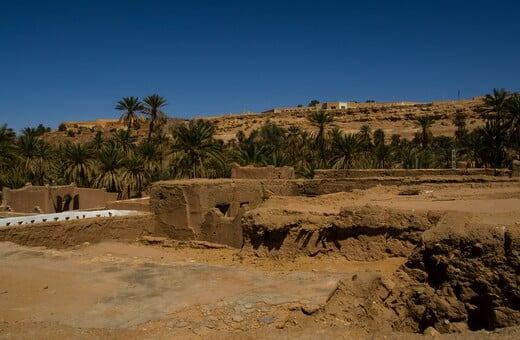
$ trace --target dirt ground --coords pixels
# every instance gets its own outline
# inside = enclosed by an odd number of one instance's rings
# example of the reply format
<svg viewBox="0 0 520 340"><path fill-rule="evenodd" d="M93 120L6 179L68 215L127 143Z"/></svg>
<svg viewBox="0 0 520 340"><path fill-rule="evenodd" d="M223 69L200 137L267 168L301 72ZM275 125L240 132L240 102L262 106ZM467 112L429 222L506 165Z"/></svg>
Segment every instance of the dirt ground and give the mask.
<svg viewBox="0 0 520 340"><path fill-rule="evenodd" d="M470 213L475 221L482 223L500 223L511 224L520 223L520 182L506 183L432 184L422 184L415 187L405 186L379 186L366 190L355 190L351 192L343 192L313 197L274 197L264 203L261 208L270 209L278 209L282 208L287 211L302 211L314 213L331 214L339 213L341 208L348 207L376 206L399 209L405 211L449 211Z"/></svg>
<svg viewBox="0 0 520 340"><path fill-rule="evenodd" d="M404 257L388 257L373 261L353 261L337 254L313 256L263 257L245 255L238 249L224 248L206 249L183 243L159 243L151 245L142 242L85 244L62 250L28 247L2 241L0 248L0 339L41 338L154 338L245 338L253 339L276 338L423 338L420 334L393 332L391 326L370 313L369 299L377 288L389 280L408 259ZM398 209L405 211L449 211L463 213L468 223L493 224L501 227L520 228L520 186L518 182L485 184L434 184L417 187L377 187L369 190L312 197L273 197L264 202L263 209L285 210L287 214L303 211L327 216L337 214L345 207L353 208L367 206ZM459 339L520 338L520 327L508 327L491 332L483 331L439 335L433 331L430 335Z"/></svg>

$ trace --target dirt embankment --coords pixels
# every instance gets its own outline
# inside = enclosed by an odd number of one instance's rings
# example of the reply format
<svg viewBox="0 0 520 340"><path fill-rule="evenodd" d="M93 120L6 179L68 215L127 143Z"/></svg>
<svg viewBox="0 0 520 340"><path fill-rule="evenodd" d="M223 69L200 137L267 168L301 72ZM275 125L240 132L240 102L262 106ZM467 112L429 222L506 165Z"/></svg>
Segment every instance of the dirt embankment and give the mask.
<svg viewBox="0 0 520 340"><path fill-rule="evenodd" d="M420 235L426 230L434 226L439 220L442 214L434 212L421 212L413 213L402 210L365 205L361 207L353 208L341 208L339 213L292 211L285 209L266 209L260 208L248 212L243 219L244 246L242 248L242 254L253 254L257 256L271 256L283 258L289 258L302 255L315 256L319 254L332 254L340 255L350 260L374 260L390 257L407 257L420 240Z"/></svg>
<svg viewBox="0 0 520 340"><path fill-rule="evenodd" d="M20 225L5 227L0 227L0 242L5 241L13 242L24 245L35 246L42 246L60 249L79 245L85 242L92 243L96 243L109 240L132 241L140 237L156 233L155 226L155 217L151 214L144 214L140 215L128 217L123 216L113 217L100 217L77 220L63 221L40 223L32 225Z"/></svg>
<svg viewBox="0 0 520 340"><path fill-rule="evenodd" d="M481 330L493 330L520 325L520 290L518 284L518 274L520 267L520 229L490 226L471 226L449 223L424 231L420 244L416 247L406 263L393 275L382 275L373 272L354 276L349 280L345 279L339 283L337 291L318 314L336 326L346 322L353 327L369 329L377 329L384 332L456 333Z"/></svg>
<svg viewBox="0 0 520 340"><path fill-rule="evenodd" d="M309 198L271 198L258 208L247 212L243 220L244 243L241 256L253 255L262 258L297 258L301 256L313 256L319 258L341 257L350 260L371 260L392 257L405 257L409 259L393 274L388 275L373 271L342 279L330 300L317 312L316 317L335 327L350 326L370 330L376 329L390 332L451 333L481 330L492 330L520 325L520 199L520 188L516 182L511 184L459 185L422 185L411 189L383 187L349 193L341 193Z"/></svg>
<svg viewBox="0 0 520 340"><path fill-rule="evenodd" d="M401 287L386 300L391 307L402 312L404 306L408 312L402 314L410 316L417 324L420 331L432 326L442 332L450 332L467 329L474 330L482 329L491 330L520 324L520 289L519 284L520 256L520 228L514 227L459 225L453 223L440 226L424 233L422 242L399 272L404 278L401 283ZM395 305L391 302L398 297L400 302Z"/></svg>

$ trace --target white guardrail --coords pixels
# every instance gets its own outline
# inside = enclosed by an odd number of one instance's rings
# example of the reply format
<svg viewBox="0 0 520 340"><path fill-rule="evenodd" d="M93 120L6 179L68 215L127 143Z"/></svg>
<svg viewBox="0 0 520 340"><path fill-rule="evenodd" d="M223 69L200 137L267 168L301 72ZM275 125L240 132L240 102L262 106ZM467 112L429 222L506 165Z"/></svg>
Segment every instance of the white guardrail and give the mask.
<svg viewBox="0 0 520 340"><path fill-rule="evenodd" d="M26 224L30 224L51 222L75 220L100 217L125 216L137 215L141 212L133 210L97 210L95 211L70 211L59 213L45 214L29 215L16 217L0 218L0 228Z"/></svg>

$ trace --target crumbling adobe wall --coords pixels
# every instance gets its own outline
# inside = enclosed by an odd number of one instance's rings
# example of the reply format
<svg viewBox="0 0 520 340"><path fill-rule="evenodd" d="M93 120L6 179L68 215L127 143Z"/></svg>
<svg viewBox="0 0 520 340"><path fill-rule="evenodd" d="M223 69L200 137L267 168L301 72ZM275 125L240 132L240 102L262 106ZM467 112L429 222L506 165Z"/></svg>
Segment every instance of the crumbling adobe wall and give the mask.
<svg viewBox="0 0 520 340"><path fill-rule="evenodd" d="M244 213L248 208L248 206L241 206L236 216L231 217L227 217L217 208L213 208L205 215L205 219L200 228L200 239L206 241L228 245L235 248L241 248L243 244L243 236L242 232L241 219Z"/></svg>
<svg viewBox="0 0 520 340"><path fill-rule="evenodd" d="M106 209L129 210L148 212L150 212L150 197L144 197L140 198L123 200L110 201L106 202Z"/></svg>
<svg viewBox="0 0 520 340"><path fill-rule="evenodd" d="M231 178L236 179L295 179L295 172L293 167L286 166L282 167L277 167L271 166L261 167L247 166L243 167L236 163L231 163Z"/></svg>
<svg viewBox="0 0 520 340"><path fill-rule="evenodd" d="M378 186L418 185L426 183L437 184L460 183L495 183L502 182L507 183L514 182L518 182L518 178L511 178L507 176L482 176L473 175L469 176L440 176L398 177L374 177L352 178L307 179L298 181L299 196L315 196L340 192L349 192L355 190L364 190Z"/></svg>
<svg viewBox="0 0 520 340"><path fill-rule="evenodd" d="M300 179L286 180L220 179L215 180L203 179L181 180L157 182L152 186L150 198L150 210L156 214L160 229L171 238L182 240L204 240L236 246L242 243L240 219L245 207L252 209L258 207L263 200L272 196L315 196L332 193L352 191L356 189L366 189L381 185L414 185L422 183L451 183L506 182L515 180L507 177L474 176L444 177L418 178L392 177L374 177L359 179L321 179L308 180ZM216 208L222 214L217 214ZM206 216L211 212L212 216Z"/></svg>
<svg viewBox="0 0 520 340"><path fill-rule="evenodd" d="M503 176L510 176L512 172L507 169L496 169L474 168L465 168L463 169L316 169L314 177L316 179L330 179L353 178L376 177L421 177L444 176L494 176L498 175Z"/></svg>
<svg viewBox="0 0 520 340"><path fill-rule="evenodd" d="M81 244L85 242L95 243L110 240L117 240L130 241L142 236L151 235L163 235L156 230L156 222L155 217L151 214L141 214L143 215L123 216L115 216L103 218L91 218L76 220L28 224L5 227L0 227L0 241L8 241L24 245L33 246L43 246L55 248L64 248Z"/></svg>
<svg viewBox="0 0 520 340"><path fill-rule="evenodd" d="M151 190L150 201L151 211L155 213L160 227L166 235L174 239L187 240L204 240L236 246L242 244L242 233L240 223L241 215L245 209L257 207L270 194L285 195L298 195L298 186L296 182L277 180L244 180L222 179L213 180L201 179L189 180L166 181L154 183Z"/></svg>
<svg viewBox="0 0 520 340"><path fill-rule="evenodd" d="M3 198L2 205L10 208L12 211L24 213L48 213L61 212L59 210L94 209L100 209L104 208L107 201L112 201L117 199L117 193L109 193L104 189L78 188L73 184L62 186L34 186L29 183L25 186L19 189L15 189L3 188ZM70 200L66 202L67 195Z"/></svg>
<svg viewBox="0 0 520 340"><path fill-rule="evenodd" d="M375 260L393 256L404 257L410 255L413 249L420 241L420 236L422 232L436 225L443 214L434 212L413 212L370 206L352 208L344 208L337 214L299 211L295 210L288 211L282 207L278 209L268 209L258 208L245 213L243 218L244 244L241 253L264 257L294 257L302 255L313 256L322 253L335 254L340 255L350 260Z"/></svg>
<svg viewBox="0 0 520 340"><path fill-rule="evenodd" d="M4 187L3 190L3 197L2 206L9 207L10 211L32 213L37 205L41 210L41 212L47 213L54 212L54 208L52 205L49 195L48 189L45 187L34 187L31 185L26 185L25 187L18 189L11 189Z"/></svg>
<svg viewBox="0 0 520 340"><path fill-rule="evenodd" d="M82 188L74 187L74 195L79 195L79 209L93 209L106 208L107 202L117 200L118 196L118 193L108 192L104 189Z"/></svg>

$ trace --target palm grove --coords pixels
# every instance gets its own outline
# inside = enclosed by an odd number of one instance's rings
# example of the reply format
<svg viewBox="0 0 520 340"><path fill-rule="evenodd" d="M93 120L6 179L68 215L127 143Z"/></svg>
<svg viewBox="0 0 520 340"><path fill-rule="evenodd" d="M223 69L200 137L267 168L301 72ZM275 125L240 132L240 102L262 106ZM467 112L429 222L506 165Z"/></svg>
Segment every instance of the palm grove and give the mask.
<svg viewBox="0 0 520 340"><path fill-rule="evenodd" d="M373 130L366 124L356 133L344 133L335 126L334 116L326 111L315 111L307 117L312 129L304 130L296 125L282 126L269 122L247 134L240 130L235 138L227 142L215 138L216 126L209 120L195 119L183 122L165 132L166 117L164 109L168 101L156 94L145 97L141 101L136 97L123 97L116 105L125 127L105 135L99 130L89 143L60 142L57 146L45 142L42 136L51 130L40 125L36 128L25 128L18 137L7 125L0 126L0 186L19 188L29 181L35 185L75 183L78 187L106 188L107 191L120 193L120 197L139 197L152 182L159 180L202 177L213 178L230 177L230 164L235 161L241 165L255 165L294 166L300 176L312 179L314 169L325 168L347 169L352 168L450 168L452 149L457 150L457 159L473 162L475 167L508 167L513 159L520 159L520 93L510 93L503 89L496 89L484 97L481 110L485 125L469 131L466 125L466 117L460 112L453 117L453 124L457 127L454 136L433 136L430 129L435 120L430 116L420 116L416 122L418 131L411 140L395 135L387 137L382 129ZM146 138L138 138L136 131L140 128L139 114L147 116L148 132Z"/></svg>

